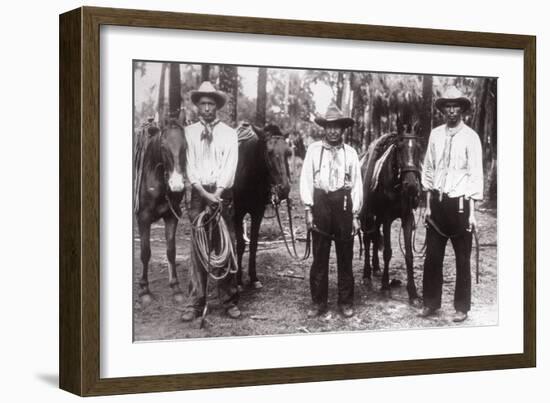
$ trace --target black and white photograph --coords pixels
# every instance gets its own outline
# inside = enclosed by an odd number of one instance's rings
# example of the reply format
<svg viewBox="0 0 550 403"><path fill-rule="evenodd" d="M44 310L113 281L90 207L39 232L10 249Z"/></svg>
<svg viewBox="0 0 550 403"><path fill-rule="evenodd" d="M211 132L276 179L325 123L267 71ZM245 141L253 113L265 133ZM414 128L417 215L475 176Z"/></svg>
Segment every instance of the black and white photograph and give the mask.
<svg viewBox="0 0 550 403"><path fill-rule="evenodd" d="M132 189L133 217L133 297L133 337L135 342L184 339L302 334L329 332L362 332L467 326L494 326L498 324L497 206L497 78L463 75L452 76L433 73L359 71L197 63L173 61L133 60L133 185Z"/></svg>

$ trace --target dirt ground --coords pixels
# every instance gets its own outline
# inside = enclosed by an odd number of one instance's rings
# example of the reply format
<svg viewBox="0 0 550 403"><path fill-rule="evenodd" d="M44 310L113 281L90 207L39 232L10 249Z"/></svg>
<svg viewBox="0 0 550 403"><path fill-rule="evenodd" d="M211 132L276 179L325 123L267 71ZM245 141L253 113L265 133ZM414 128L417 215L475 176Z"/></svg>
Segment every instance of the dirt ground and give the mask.
<svg viewBox="0 0 550 403"><path fill-rule="evenodd" d="M180 319L184 304L174 303L168 281L168 264L165 253L164 230L160 222L154 225L151 232L152 255L149 276L153 301L143 306L137 296L138 282L141 271L139 235L134 224L134 302L133 307L134 341L144 341L191 338L331 332L367 331L455 326L481 326L496 325L498 320L497 277L497 251L496 210L481 208L477 214L480 249L480 283L475 284L475 250L472 254L472 309L467 320L459 325L452 323L455 261L452 248L449 241L444 262L444 279L442 308L437 315L428 319L418 317L419 309L409 305L406 287L406 274L404 257L399 248L398 239L400 221L394 222L392 229L392 242L393 258L390 265L390 279L400 280L402 285L392 288L390 295L380 292L380 277L373 277L373 287L367 289L362 280L363 260L359 258L359 245L356 237L354 249L355 305L356 314L347 320L339 314L336 304L336 258L333 246L331 252L329 282L329 311L326 315L313 319L307 319L306 313L310 303L309 280L309 269L312 258L305 262L296 263L291 259L282 243L278 242L278 227L275 219L264 219L260 234L260 241L270 242L259 246L257 262L258 275L264 286L259 290L246 289L241 293L239 306L242 312L241 318L236 320L230 319L225 315L216 297L215 286L209 286L209 312L204 329L199 329L200 320L184 323ZM190 234L190 225L186 221L177 228L177 272L182 290L187 293L189 264ZM303 209L293 188L292 195L295 207L293 215L299 234L304 232ZM416 286L421 296L423 257L416 256L414 260ZM420 225L417 236L417 245L423 245L425 230ZM247 271L248 253L243 256L244 273L243 279L248 280ZM306 244L299 242L297 246L301 252Z"/></svg>

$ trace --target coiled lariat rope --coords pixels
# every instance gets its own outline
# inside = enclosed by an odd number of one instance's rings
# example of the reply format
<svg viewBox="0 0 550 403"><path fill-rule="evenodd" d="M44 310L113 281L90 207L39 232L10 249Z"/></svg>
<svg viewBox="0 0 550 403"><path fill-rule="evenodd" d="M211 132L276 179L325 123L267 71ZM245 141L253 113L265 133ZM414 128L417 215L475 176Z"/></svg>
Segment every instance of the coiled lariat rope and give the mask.
<svg viewBox="0 0 550 403"><path fill-rule="evenodd" d="M220 202L215 209L208 207L203 210L193 221L192 226L193 238L192 236L193 247L197 257L201 265L210 277L215 280L221 280L229 275L237 272L237 263L230 233L226 223L221 215L222 205ZM213 243L212 235L217 228L217 248L212 247ZM215 273L221 271L222 274L216 275Z"/></svg>

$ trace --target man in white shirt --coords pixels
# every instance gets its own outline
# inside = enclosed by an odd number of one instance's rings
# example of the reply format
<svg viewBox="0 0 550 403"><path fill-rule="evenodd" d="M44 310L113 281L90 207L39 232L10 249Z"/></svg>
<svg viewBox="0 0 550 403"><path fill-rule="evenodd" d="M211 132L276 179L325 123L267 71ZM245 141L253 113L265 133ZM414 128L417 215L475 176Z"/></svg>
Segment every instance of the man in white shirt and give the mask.
<svg viewBox="0 0 550 403"><path fill-rule="evenodd" d="M209 205L213 206L222 203L222 216L231 233L232 247L234 247L234 234L233 221L232 190L238 158L238 143L236 131L217 118L217 111L225 105L227 99L225 93L216 90L210 82L206 81L201 84L198 90L191 93L191 100L198 107L199 121L185 128L187 144L186 169L187 176L192 187L189 214L191 222ZM190 271L189 300L181 319L185 321L191 321L200 315L206 303L206 286L207 274L193 249L191 254L192 266ZM241 315L237 306L238 298L235 275L230 272L223 279L217 280L218 294L229 317L237 318Z"/></svg>
<svg viewBox="0 0 550 403"><path fill-rule="evenodd" d="M423 279L423 299L424 307L421 316L426 317L433 315L441 306L443 278L443 262L447 240L451 240L456 260L456 277L454 299L455 314L452 321L461 322L466 319L471 306L471 283L470 260L472 245L472 232L477 225L475 214L475 201L483 198L483 177L481 144L478 134L463 122L462 116L471 106L471 102L453 85L434 104L444 115L446 120L445 124L435 128L431 132L423 166L422 183L427 193L425 219L427 226L426 241L427 245Z"/></svg>
<svg viewBox="0 0 550 403"><path fill-rule="evenodd" d="M310 286L312 298L312 306L307 315L312 318L327 312L329 259L332 240L335 241L338 277L338 306L344 318L353 316L354 281L352 268L353 246L353 236L360 228L358 217L363 197L362 183L357 153L353 148L343 143L343 136L345 129L354 125L354 120L343 115L336 105L330 105L325 116L316 118L315 122L325 129L325 139L309 145L303 164L300 181L300 194L305 207L305 216L308 229L313 229L312 236L313 261L310 272Z"/></svg>

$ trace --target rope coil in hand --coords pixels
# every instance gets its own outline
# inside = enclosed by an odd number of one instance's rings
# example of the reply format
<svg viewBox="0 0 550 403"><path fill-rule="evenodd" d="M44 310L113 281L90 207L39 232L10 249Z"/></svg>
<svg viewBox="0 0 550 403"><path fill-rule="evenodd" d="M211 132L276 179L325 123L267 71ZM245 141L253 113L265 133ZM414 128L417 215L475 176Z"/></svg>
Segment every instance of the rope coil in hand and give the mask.
<svg viewBox="0 0 550 403"><path fill-rule="evenodd" d="M222 204L220 202L213 211L208 207L204 210L193 220L192 226L193 238L192 236L193 247L197 258L204 269L211 278L215 280L219 280L224 279L227 275L237 273L237 264L231 237L229 230L225 221L221 215ZM214 232L217 234L217 249L213 248L212 237ZM221 271L220 275L214 274Z"/></svg>

